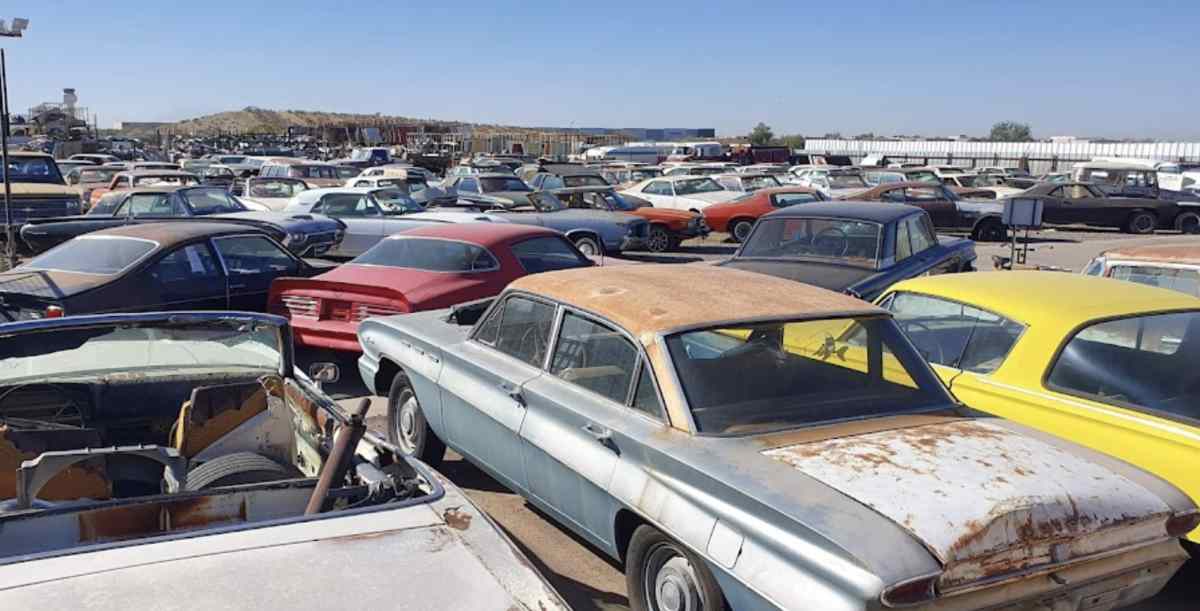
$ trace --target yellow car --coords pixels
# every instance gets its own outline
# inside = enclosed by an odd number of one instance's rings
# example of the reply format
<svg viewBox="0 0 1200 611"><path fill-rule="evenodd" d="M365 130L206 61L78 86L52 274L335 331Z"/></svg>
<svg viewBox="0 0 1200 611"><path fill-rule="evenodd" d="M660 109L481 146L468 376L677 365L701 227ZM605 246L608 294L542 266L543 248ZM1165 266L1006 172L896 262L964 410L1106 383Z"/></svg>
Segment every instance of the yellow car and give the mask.
<svg viewBox="0 0 1200 611"><path fill-rule="evenodd" d="M1200 343L1200 299L1178 292L1102 278L1061 273L1012 271L923 277L895 284L876 303L892 311L906 333L958 399L970 407L1010 419L1110 454L1158 475L1200 500ZM1193 543L1200 543L1200 528L1187 537Z"/></svg>

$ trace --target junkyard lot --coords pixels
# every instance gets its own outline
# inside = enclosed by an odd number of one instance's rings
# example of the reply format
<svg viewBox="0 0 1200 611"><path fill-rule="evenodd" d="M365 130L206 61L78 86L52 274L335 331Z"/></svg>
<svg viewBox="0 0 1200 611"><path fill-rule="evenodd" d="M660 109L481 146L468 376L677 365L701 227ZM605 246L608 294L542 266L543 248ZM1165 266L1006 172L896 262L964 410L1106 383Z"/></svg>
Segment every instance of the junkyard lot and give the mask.
<svg viewBox="0 0 1200 611"><path fill-rule="evenodd" d="M451 452L441 468L442 472L459 486L500 525L575 609L627 609L625 579L619 567L477 468ZM1113 247L1147 243L1165 243L1194 240L1194 236L1165 235L1138 237L1111 231L1066 228L1032 234L1028 264L1061 267L1077 271L1099 252ZM1200 596L1200 564L1194 561L1186 565L1164 592L1153 600L1131 608L1143 611L1179 611L1195 609ZM715 234L706 239L686 242L681 252L658 256L631 254L628 259L661 262L712 260L730 256L736 248L723 234ZM348 407L365 394L352 357L338 358L344 378L328 389ZM1008 245L978 244L977 268L991 269L993 255L1008 255ZM371 426L382 433L386 428L386 401L375 397L369 417ZM329 359L331 354L301 349L298 358L302 366L312 361Z"/></svg>

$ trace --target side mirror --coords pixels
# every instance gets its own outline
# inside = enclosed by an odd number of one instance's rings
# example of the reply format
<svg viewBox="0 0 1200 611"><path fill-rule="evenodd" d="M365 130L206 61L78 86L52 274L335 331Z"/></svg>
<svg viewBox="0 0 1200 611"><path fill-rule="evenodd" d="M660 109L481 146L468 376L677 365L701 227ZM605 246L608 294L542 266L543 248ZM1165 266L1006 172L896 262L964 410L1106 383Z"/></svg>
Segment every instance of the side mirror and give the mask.
<svg viewBox="0 0 1200 611"><path fill-rule="evenodd" d="M328 383L332 384L338 382L340 378L340 369L337 364L330 362L317 362L311 364L308 369L308 376L319 386Z"/></svg>

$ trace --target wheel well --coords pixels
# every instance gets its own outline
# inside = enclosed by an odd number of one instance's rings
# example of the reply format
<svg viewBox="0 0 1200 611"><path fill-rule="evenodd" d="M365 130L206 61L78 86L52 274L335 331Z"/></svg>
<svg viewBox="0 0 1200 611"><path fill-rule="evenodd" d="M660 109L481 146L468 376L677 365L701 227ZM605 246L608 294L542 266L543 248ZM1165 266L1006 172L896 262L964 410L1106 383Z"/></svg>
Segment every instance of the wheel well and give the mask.
<svg viewBox="0 0 1200 611"><path fill-rule="evenodd" d="M689 212L702 215L703 214L700 210L695 208L691 208L690 210L689 208Z"/></svg>
<svg viewBox="0 0 1200 611"><path fill-rule="evenodd" d="M400 366L386 358L381 358L380 365L375 377L374 384L374 391L377 396L386 396L390 389L392 381L401 370Z"/></svg>
<svg viewBox="0 0 1200 611"><path fill-rule="evenodd" d="M593 239L602 246L603 244L599 235L592 231L588 230L575 230L565 234L568 238L573 240L579 237L584 236L589 237Z"/></svg>
<svg viewBox="0 0 1200 611"><path fill-rule="evenodd" d="M981 228L993 223L1000 225L1004 225L1001 217L991 215L989 216L985 216L976 221L972 229L972 233L973 233Z"/></svg>
<svg viewBox="0 0 1200 611"><path fill-rule="evenodd" d="M619 561L624 564L627 550L633 534L637 527L647 523L643 518L632 511L622 508L618 512L615 518L614 527L614 540Z"/></svg>

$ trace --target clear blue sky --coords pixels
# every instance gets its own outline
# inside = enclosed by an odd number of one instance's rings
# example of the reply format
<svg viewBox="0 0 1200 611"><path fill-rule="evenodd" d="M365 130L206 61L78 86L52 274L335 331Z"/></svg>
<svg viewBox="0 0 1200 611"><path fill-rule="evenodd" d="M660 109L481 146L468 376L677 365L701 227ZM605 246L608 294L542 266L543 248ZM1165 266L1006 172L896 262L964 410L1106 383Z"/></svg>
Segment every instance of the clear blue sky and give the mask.
<svg viewBox="0 0 1200 611"><path fill-rule="evenodd" d="M1200 1L1135 3L1100 0L902 2L709 2L693 0L573 2L368 2L213 0L183 2L46 0L0 4L0 18L29 17L32 23L23 40L0 39L9 54L10 100L15 110L59 98L62 87L76 87L82 104L99 114L103 127L122 120L172 120L248 106L389 114L517 125L636 127L715 127L721 135L740 134L762 120L781 133L985 134L996 120L1030 122L1036 136L1065 135L1199 139Z"/></svg>

